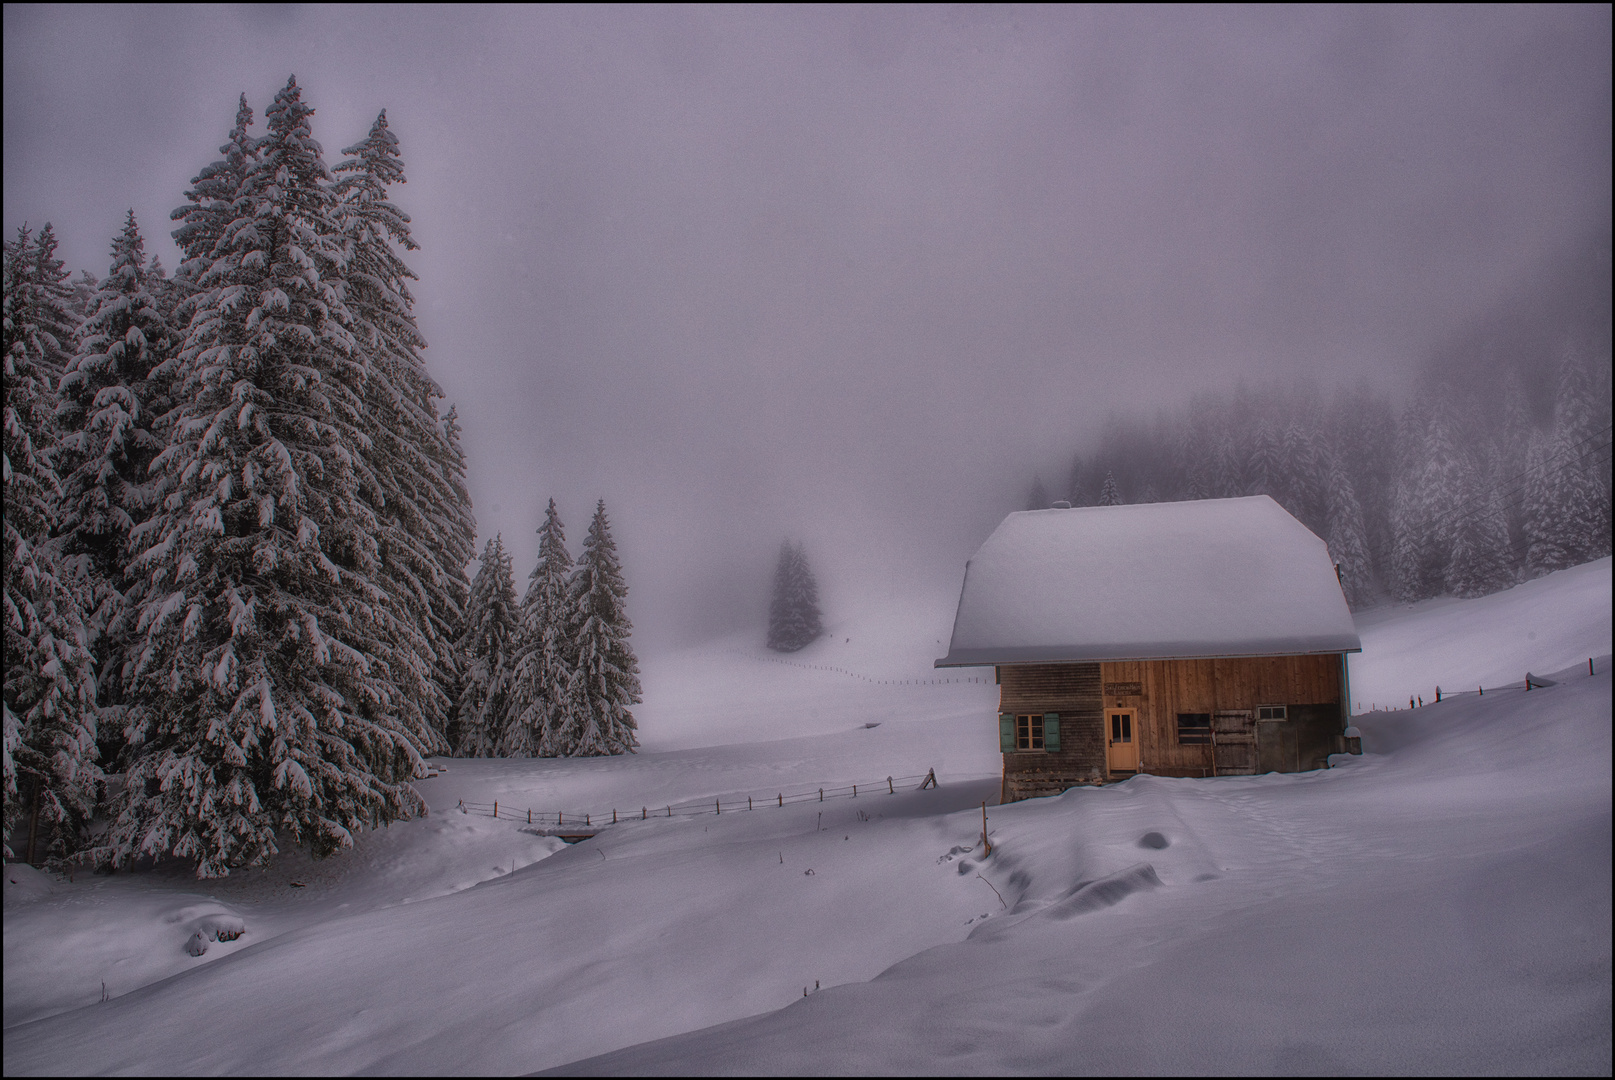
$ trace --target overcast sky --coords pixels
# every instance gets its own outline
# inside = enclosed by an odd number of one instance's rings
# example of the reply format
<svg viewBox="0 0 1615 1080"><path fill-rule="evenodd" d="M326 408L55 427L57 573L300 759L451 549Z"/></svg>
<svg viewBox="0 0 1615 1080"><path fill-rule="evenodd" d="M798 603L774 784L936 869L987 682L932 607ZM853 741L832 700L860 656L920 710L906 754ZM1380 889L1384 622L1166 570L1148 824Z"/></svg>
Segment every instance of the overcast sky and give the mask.
<svg viewBox="0 0 1615 1080"><path fill-rule="evenodd" d="M68 266L105 274L109 241L132 205L154 251L175 266L168 212L224 139L242 90L259 115L294 72L332 165L385 106L411 181L395 198L414 217L419 313L431 370L460 410L480 530L503 533L524 584L545 500L557 498L575 551L597 497L605 497L625 561L642 649L762 618L774 554L783 536L804 538L830 601L856 583L957 582L965 559L1040 470L1053 485L1107 410L1154 410L1235 380L1406 383L1422 356L1544 261L1610 220L1610 8L1015 9L291 7L39 8L4 7L4 228L54 221Z"/></svg>

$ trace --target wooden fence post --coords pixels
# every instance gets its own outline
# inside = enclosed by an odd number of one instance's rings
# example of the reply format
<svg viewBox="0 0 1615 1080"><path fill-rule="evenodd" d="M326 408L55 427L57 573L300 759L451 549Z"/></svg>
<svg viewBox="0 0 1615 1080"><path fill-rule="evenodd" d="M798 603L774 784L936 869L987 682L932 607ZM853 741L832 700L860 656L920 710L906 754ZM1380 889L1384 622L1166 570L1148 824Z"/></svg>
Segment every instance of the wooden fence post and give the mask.
<svg viewBox="0 0 1615 1080"><path fill-rule="evenodd" d="M895 791L893 779L890 775L888 778L889 792L894 795Z"/></svg>
<svg viewBox="0 0 1615 1080"><path fill-rule="evenodd" d="M498 804L496 799L493 805L493 815L497 820L498 814Z"/></svg>
<svg viewBox="0 0 1615 1080"><path fill-rule="evenodd" d="M782 809L783 803L783 798L782 793L778 793L778 804Z"/></svg>
<svg viewBox="0 0 1615 1080"><path fill-rule="evenodd" d="M984 856L990 856L992 849L988 836L986 803L984 800L981 805L983 822L982 829L982 834L984 850Z"/></svg>

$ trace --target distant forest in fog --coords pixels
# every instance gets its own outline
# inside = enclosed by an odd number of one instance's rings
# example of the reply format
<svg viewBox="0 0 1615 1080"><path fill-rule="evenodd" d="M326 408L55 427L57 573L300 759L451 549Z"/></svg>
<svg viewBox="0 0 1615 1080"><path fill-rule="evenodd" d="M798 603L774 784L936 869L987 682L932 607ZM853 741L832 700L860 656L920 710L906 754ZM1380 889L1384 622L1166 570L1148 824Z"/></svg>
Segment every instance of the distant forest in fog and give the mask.
<svg viewBox="0 0 1615 1080"><path fill-rule="evenodd" d="M1032 482L1025 508L1040 510L1061 499L1077 506L1269 494L1328 543L1352 607L1364 607L1389 597L1408 602L1443 594L1475 596L1507 588L1525 578L1607 555L1611 550L1611 246L1607 228L1427 359L1411 397L1399 410L1390 392L1363 383L1326 394L1315 388L1238 388L1198 395L1186 407L1147 419L1113 413L1090 452L1076 454L1062 483Z"/></svg>

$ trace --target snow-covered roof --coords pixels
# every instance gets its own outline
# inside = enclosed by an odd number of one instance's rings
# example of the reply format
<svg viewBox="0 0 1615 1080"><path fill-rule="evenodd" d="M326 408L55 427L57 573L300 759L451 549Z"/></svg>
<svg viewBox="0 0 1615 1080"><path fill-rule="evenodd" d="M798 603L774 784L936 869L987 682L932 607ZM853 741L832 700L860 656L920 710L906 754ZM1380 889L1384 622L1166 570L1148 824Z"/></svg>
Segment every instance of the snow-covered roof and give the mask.
<svg viewBox="0 0 1615 1080"><path fill-rule="evenodd" d="M1312 654L1360 651L1361 645L1325 543L1266 495L1244 498L1016 512L1007 517L968 562L948 655L936 661L938 667L1042 662Z"/></svg>

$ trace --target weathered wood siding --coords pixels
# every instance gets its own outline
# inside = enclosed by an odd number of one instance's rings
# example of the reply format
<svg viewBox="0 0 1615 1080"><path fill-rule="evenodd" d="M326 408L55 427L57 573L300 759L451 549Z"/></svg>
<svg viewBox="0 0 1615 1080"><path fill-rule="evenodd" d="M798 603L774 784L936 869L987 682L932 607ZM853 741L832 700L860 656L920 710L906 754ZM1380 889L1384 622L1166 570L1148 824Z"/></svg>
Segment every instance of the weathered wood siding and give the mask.
<svg viewBox="0 0 1615 1080"><path fill-rule="evenodd" d="M1254 710L1261 705L1287 705L1293 711L1302 706L1330 706L1324 712L1338 733L1345 726L1339 654L1230 659L1109 662L1101 664L1104 708L1138 708L1141 771L1160 775L1211 776L1212 747L1208 745L1178 745L1176 721L1178 713L1213 713L1226 710ZM1304 708L1303 727L1315 727L1318 711ZM1308 731L1307 748L1314 751L1318 740ZM1321 762L1301 767L1321 767ZM1306 760L1316 760L1315 751Z"/></svg>
<svg viewBox="0 0 1615 1080"><path fill-rule="evenodd" d="M1004 781L1002 799L1006 802L1043 795L1055 794L1077 784L1102 782L1106 778L1101 699L1101 664L1047 664L1006 666L999 668L1001 714L1056 713L1060 715L1061 747L1059 751L1033 750L1004 754Z"/></svg>
<svg viewBox="0 0 1615 1080"><path fill-rule="evenodd" d="M1058 712L1062 718L1060 752L1021 751L1004 755L1004 801L1050 794L1077 784L1108 780L1105 748L1104 709L1136 709L1141 771L1164 776L1212 776L1213 746L1178 744L1177 714L1257 709L1261 705L1286 705L1289 720L1257 723L1257 771L1302 771L1326 766L1328 754L1342 752L1341 734L1347 722L1344 705L1342 656L1332 654L1209 660L1170 660L1000 666L1001 690L1000 713Z"/></svg>

